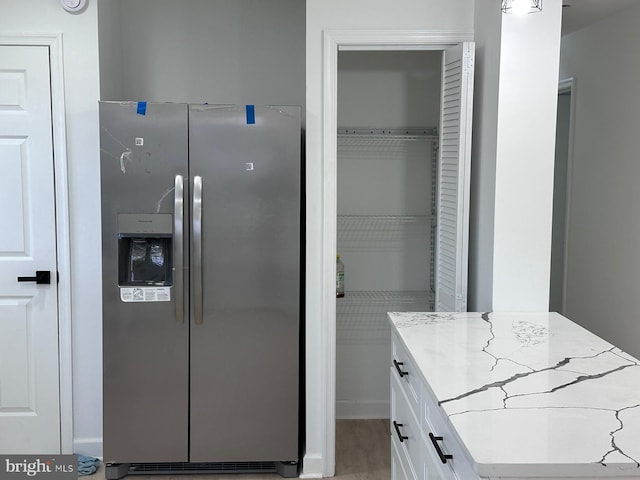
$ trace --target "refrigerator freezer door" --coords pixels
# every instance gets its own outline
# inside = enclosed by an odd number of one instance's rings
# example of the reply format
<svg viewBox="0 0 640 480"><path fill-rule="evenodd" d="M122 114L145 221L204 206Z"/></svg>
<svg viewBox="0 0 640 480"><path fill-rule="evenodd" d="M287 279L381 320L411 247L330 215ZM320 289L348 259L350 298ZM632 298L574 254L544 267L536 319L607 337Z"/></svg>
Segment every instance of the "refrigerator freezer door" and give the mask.
<svg viewBox="0 0 640 480"><path fill-rule="evenodd" d="M191 338L190 461L236 462L241 461L292 461L298 458L299 335L300 309L300 198L301 136L299 107L192 106L189 115L190 166L192 178L201 177L201 218L202 248L201 277L191 281L203 286L201 323L193 314L201 307L192 305Z"/></svg>
<svg viewBox="0 0 640 480"><path fill-rule="evenodd" d="M182 268L179 239L175 238L177 230L172 218L180 220L175 210L182 204L176 196L177 175L188 179L188 162L187 106L176 104L140 104L133 102L101 102L99 107L101 135L103 329L104 408L103 419L105 463L188 461L188 323L180 323L179 311L185 312L187 306L175 304L182 296L175 293L179 278L174 269ZM161 287L145 286L143 281L121 290L119 284L132 283L119 279L118 264L139 268L131 282L138 282L138 272L145 281L150 266L162 272L161 278L152 277ZM155 293L154 287L164 294L153 297L144 293ZM157 253L155 244L164 246L160 257ZM134 260L119 262L121 256L129 256ZM173 269L165 269L167 261L173 261ZM140 247L137 253L132 253L132 245ZM186 199L188 184L185 180L184 185ZM142 262L141 258L146 255L148 262ZM186 279L181 286L187 288Z"/></svg>

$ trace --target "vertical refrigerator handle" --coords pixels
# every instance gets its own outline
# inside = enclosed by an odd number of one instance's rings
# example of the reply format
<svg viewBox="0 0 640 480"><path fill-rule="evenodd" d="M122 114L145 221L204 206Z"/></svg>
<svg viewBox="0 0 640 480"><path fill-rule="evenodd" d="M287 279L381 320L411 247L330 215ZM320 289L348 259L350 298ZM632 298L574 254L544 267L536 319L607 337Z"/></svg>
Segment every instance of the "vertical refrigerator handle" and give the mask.
<svg viewBox="0 0 640 480"><path fill-rule="evenodd" d="M193 187L193 206L192 213L193 217L192 221L193 229L193 259L192 264L193 282L194 316L196 324L203 324L203 304L202 271L202 194L203 190L202 177L195 175Z"/></svg>
<svg viewBox="0 0 640 480"><path fill-rule="evenodd" d="M180 174L175 176L174 201L174 220L173 251L174 267L173 271L174 277L174 291L176 315L176 320L178 324L184 323L184 246L184 187L183 178Z"/></svg>

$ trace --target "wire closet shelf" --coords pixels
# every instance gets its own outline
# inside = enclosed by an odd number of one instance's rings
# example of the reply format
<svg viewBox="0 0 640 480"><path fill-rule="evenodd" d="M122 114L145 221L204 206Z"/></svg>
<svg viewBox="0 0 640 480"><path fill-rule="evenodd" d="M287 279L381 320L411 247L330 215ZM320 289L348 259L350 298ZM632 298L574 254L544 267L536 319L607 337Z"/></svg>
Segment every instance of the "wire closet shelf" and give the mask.
<svg viewBox="0 0 640 480"><path fill-rule="evenodd" d="M389 339L390 330L386 312L433 311L435 302L433 272L435 257L435 235L436 227L435 204L435 189L432 185L430 195L432 208L429 215L337 215L337 242L338 252L373 253L385 254L389 252L397 252L407 248L420 248L418 263L427 271L426 290L382 291L347 290L344 298L338 298L336 304L337 337L339 343L386 343ZM438 141L437 127L426 128L380 129L361 127L361 128L338 128L338 159L347 159L392 161L411 155L419 155L430 163L431 178L435 180L437 165Z"/></svg>

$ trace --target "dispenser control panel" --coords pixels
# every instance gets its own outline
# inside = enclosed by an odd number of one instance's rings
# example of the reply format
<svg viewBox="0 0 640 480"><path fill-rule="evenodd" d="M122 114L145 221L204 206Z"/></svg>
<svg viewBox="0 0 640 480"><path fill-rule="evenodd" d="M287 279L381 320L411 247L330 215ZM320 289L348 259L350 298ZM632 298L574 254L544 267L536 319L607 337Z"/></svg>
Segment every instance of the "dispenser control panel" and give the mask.
<svg viewBox="0 0 640 480"><path fill-rule="evenodd" d="M118 255L119 259L118 274L121 302L149 302L170 301L171 293L173 265L172 252L173 228L173 218L171 214L118 214Z"/></svg>

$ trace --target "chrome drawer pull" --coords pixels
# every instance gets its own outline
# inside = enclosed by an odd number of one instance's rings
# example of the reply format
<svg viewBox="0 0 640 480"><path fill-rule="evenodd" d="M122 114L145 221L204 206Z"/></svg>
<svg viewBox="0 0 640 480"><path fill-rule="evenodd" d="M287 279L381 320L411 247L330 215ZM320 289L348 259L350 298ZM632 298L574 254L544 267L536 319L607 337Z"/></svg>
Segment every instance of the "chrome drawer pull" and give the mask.
<svg viewBox="0 0 640 480"><path fill-rule="evenodd" d="M453 455L448 454L444 454L444 452L442 451L438 442L439 441L443 440L443 436L434 436L433 433L429 432L429 437L440 459L443 464L446 464L448 459L452 459Z"/></svg>
<svg viewBox="0 0 640 480"><path fill-rule="evenodd" d="M393 424L397 435L400 442L402 443L409 438L409 437L402 435L402 434L399 427L403 427L403 424L401 424L397 423L394 419Z"/></svg>
<svg viewBox="0 0 640 480"><path fill-rule="evenodd" d="M401 367L405 363L396 361L394 358L393 363L398 373L401 378L409 374L409 372L403 370Z"/></svg>

